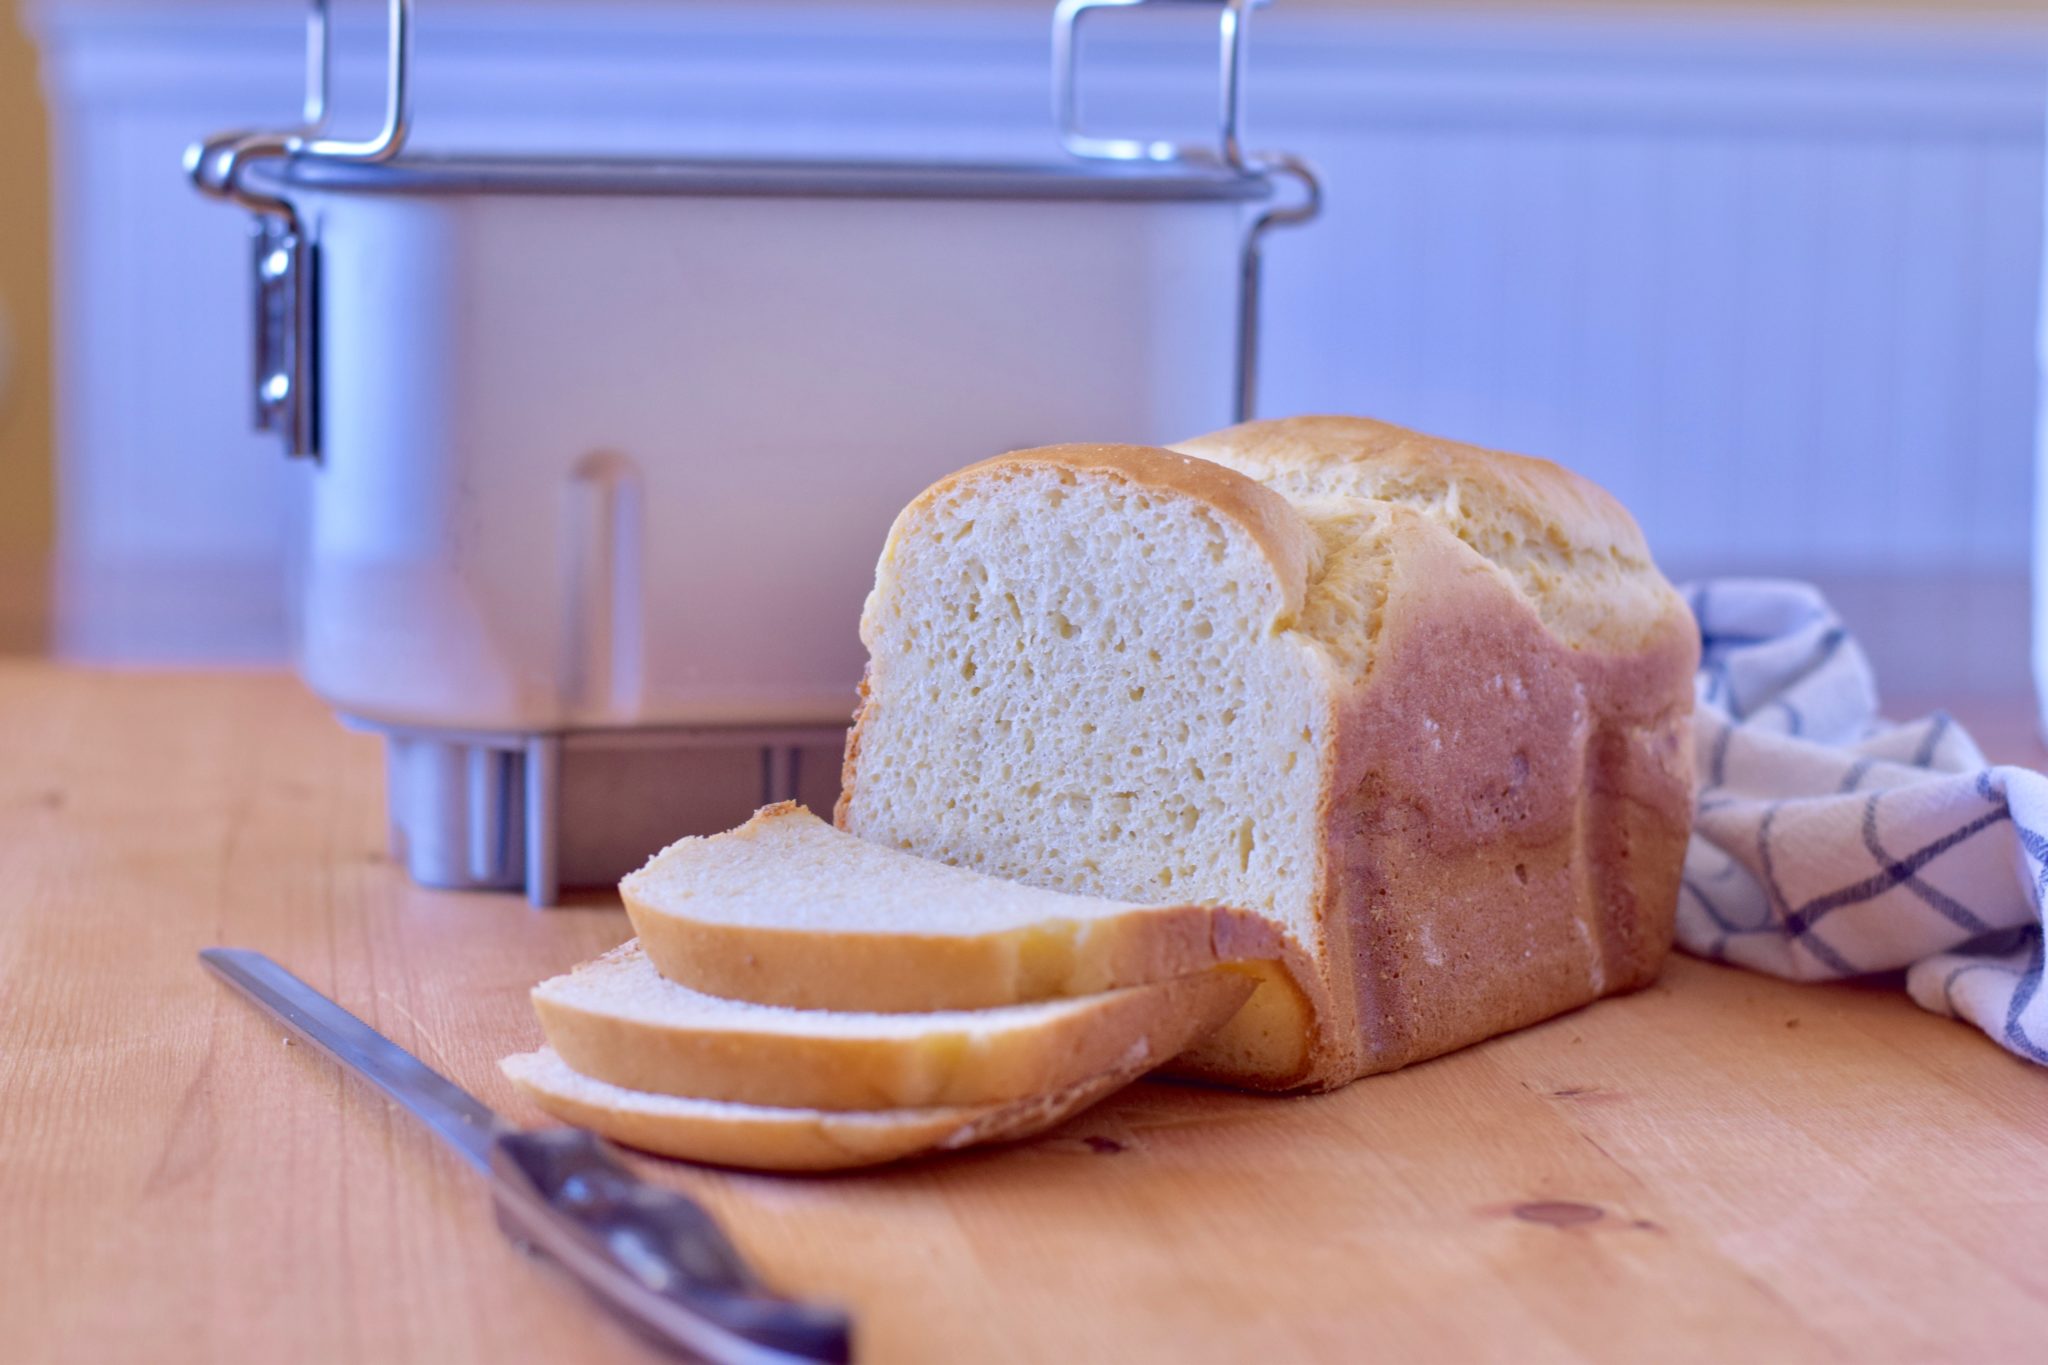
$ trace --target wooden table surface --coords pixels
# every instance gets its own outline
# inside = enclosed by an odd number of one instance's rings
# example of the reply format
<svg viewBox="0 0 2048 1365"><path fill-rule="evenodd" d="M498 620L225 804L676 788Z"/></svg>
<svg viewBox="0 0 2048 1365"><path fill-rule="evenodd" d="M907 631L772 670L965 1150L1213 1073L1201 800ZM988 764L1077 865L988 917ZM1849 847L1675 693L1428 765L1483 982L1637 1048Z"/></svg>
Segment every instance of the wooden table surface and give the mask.
<svg viewBox="0 0 2048 1365"><path fill-rule="evenodd" d="M1655 989L1326 1097L1277 1100L1154 1083L1138 1086L1036 1143L855 1177L770 1179L646 1161L645 1168L704 1199L776 1282L853 1306L867 1361L1737 1360L2042 1359L2048 1336L2048 1075L1886 990L1793 986L1680 958ZM510 897L419 891L384 856L379 746L342 730L287 677L114 675L13 663L0 671L0 1361L642 1361L654 1356L498 1236L478 1182L410 1122L201 973L193 953L216 942L266 949L492 1104L530 1121L493 1064L539 1036L523 996L532 983L626 937L625 919L607 895L541 913ZM1993 724L1995 751L2039 761L2019 710Z"/></svg>

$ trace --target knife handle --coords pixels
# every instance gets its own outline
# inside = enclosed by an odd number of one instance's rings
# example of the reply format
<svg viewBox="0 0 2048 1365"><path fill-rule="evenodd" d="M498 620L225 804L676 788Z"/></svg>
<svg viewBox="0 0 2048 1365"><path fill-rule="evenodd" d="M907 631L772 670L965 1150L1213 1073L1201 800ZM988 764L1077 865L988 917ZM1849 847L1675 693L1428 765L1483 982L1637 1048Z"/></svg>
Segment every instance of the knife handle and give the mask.
<svg viewBox="0 0 2048 1365"><path fill-rule="evenodd" d="M558 1261L593 1293L643 1332L704 1360L718 1363L847 1362L851 1351L851 1320L839 1309L782 1298L757 1278L712 1218L694 1200L641 1179L619 1161L612 1146L583 1129L561 1128L506 1134L495 1143L491 1173L501 1222L510 1237Z"/></svg>

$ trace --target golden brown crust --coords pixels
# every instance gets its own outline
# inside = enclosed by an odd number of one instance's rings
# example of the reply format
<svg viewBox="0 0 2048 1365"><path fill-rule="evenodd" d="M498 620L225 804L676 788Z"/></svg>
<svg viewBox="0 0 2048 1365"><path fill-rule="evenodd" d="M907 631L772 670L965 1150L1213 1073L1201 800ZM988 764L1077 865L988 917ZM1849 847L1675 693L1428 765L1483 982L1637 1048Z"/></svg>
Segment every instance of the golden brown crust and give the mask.
<svg viewBox="0 0 2048 1365"><path fill-rule="evenodd" d="M1306 415L1248 422L1176 444L1172 449L1265 477L1265 471L1334 469L1363 465L1383 472L1391 484L1422 488L1450 478L1505 501L1543 510L1575 544L1610 547L1643 562L1649 555L1638 525L1620 502L1599 485L1552 461L1455 442L1370 418L1330 415Z"/></svg>
<svg viewBox="0 0 2048 1365"><path fill-rule="evenodd" d="M777 1018L744 1008L724 1017L693 1014L664 1020L595 1002L587 994L537 987L533 1000L549 1043L568 1065L585 1076L629 1089L757 1105L836 1110L999 1104L1061 1089L1143 1057L1162 1065L1233 1014L1254 989L1248 975L1225 968L1155 984L1094 995L1036 1017L995 1024L972 1014L924 1016L915 1030L865 1028L845 1014L796 1012Z"/></svg>
<svg viewBox="0 0 2048 1365"><path fill-rule="evenodd" d="M1341 1047L1322 1051L1311 1085L1325 1087L1423 1059L1653 980L1668 947L1690 814L1689 721L1698 642L1689 614L1655 570L1634 519L1605 490L1547 461L1483 450L1363 418L1313 416L1245 424L1176 446L1267 482L1293 497L1383 497L1427 512L1393 514L1389 581L1365 675L1341 685L1332 774L1324 802L1323 960L1333 995L1356 1001Z"/></svg>
<svg viewBox="0 0 2048 1365"><path fill-rule="evenodd" d="M1690 817L1689 714L1697 638L1679 615L1670 619L1653 647L1621 657L1568 648L1550 633L1504 575L1448 533L1418 520L1403 525L1380 642L1367 673L1341 714L1335 771L1324 815L1330 860L1322 914L1348 931L1350 953L1329 959L1334 981L1349 976L1358 1002L1354 1052L1313 1081L1326 1087L1444 1053L1653 980L1668 947Z"/></svg>
<svg viewBox="0 0 2048 1365"><path fill-rule="evenodd" d="M1638 527L1622 505L1597 485L1549 461L1451 442L1370 419L1324 416L1252 422L1182 444L1180 450L1223 462L1298 502L1332 496L1374 500L1419 511L1505 570L1557 636L1570 645L1616 653L1652 648L1672 613L1683 609L1650 558Z"/></svg>

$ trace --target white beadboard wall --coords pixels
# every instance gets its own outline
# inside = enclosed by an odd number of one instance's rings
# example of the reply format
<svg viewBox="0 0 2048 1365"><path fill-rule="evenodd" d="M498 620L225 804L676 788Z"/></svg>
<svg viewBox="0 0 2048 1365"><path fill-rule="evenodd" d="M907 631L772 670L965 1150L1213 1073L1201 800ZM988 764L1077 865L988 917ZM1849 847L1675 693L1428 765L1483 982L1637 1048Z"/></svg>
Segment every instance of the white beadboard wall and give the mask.
<svg viewBox="0 0 2048 1365"><path fill-rule="evenodd" d="M1795 572L1835 585L1898 693L2024 687L2048 78L2048 25L1708 15L1650 8L1622 15L1290 10L1284 2L1258 16L1252 89L1253 141L1309 155L1330 187L1325 219L1272 248L1262 411L1350 410L1562 460L1610 487L1635 510L1672 573ZM245 431L246 265L238 215L193 196L176 168L185 141L221 126L286 119L296 103L296 4L160 7L72 0L38 11L59 165L62 646L100 659L273 658L286 648L292 472L270 441ZM744 4L512 7L422 0L419 142L444 147L1049 156L1046 17L1030 7ZM1107 19L1088 75L1096 120L1117 126L1198 122L1210 72L1198 20ZM367 111L374 96L375 34L352 26L342 39L344 85Z"/></svg>

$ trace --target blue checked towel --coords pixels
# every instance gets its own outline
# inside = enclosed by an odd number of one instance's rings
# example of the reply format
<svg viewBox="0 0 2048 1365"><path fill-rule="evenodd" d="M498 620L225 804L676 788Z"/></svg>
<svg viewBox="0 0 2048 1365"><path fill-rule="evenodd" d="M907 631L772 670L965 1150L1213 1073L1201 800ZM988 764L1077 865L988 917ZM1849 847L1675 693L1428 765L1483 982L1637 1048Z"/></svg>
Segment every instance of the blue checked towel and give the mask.
<svg viewBox="0 0 2048 1365"><path fill-rule="evenodd" d="M1822 980L1904 970L1907 991L1930 1012L1965 1019L2020 1056L2048 1065L2048 991L2043 990L2043 906L2048 870L2048 777L2024 768L1989 765L1963 729L1943 713L1898 726L1881 721L1869 661L1816 589L1798 582L1728 579L1685 589L1704 639L1694 726L1699 793L1678 911L1677 940L1689 952L1795 980Z"/></svg>

